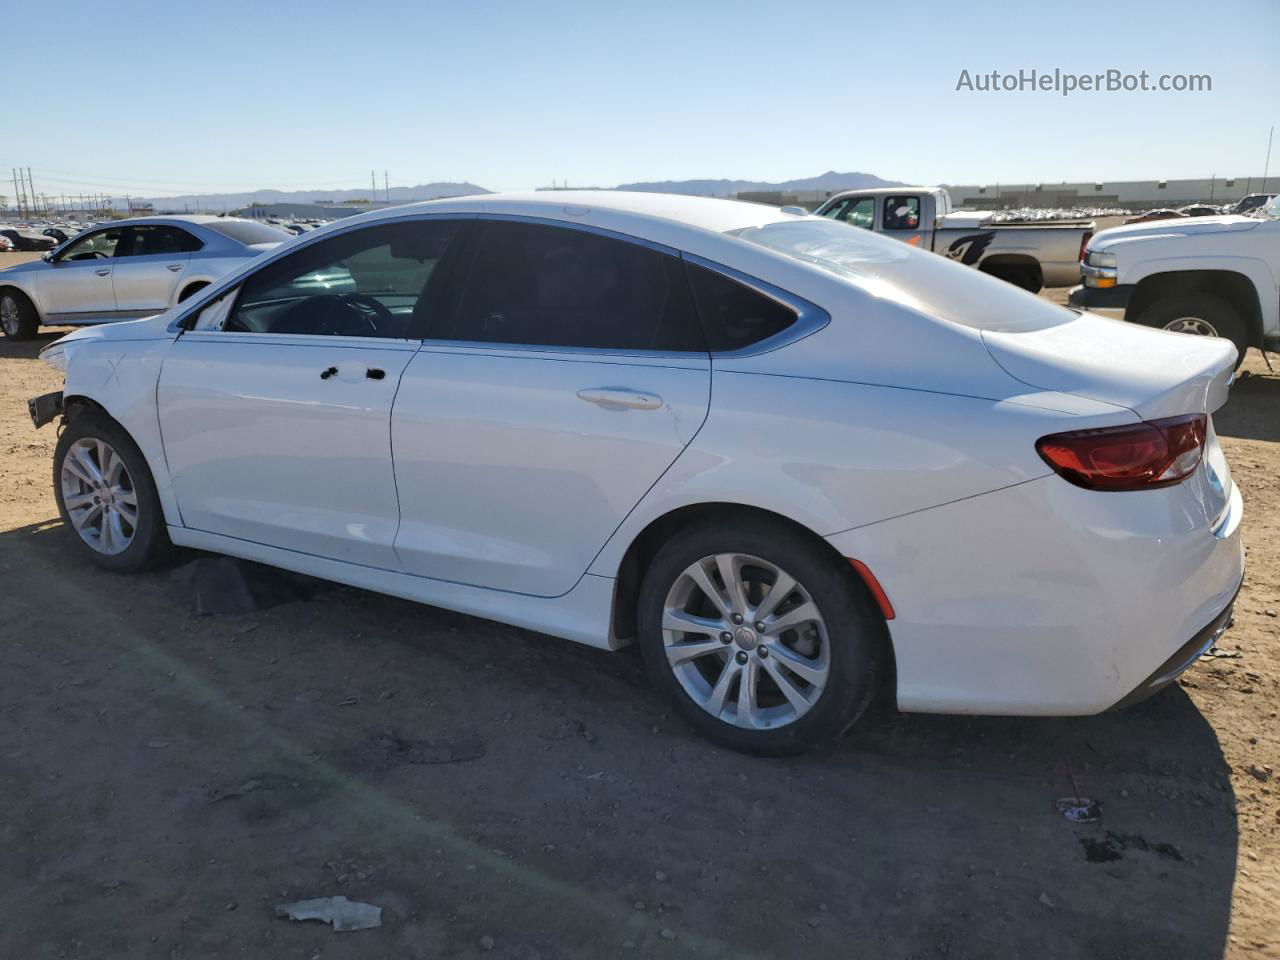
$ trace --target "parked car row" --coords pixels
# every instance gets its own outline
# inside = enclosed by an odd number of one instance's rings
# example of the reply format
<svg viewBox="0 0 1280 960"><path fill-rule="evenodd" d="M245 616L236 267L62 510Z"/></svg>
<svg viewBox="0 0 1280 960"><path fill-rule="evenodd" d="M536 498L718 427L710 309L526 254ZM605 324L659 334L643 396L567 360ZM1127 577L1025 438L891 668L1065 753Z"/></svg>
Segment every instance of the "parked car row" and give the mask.
<svg viewBox="0 0 1280 960"><path fill-rule="evenodd" d="M736 750L795 753L847 729L886 682L903 711L1053 715L1088 715L1141 698L1170 683L1225 630L1242 577L1241 501L1211 421L1226 398L1237 353L1226 340L1173 336L1061 308L932 250L941 231L927 190L871 194L870 229L843 200L838 216L820 217L732 201L619 191L460 198L377 211L274 245L262 223L158 218L92 231L25 272L0 274L9 298L29 298L15 331L27 336L37 320L93 312L109 286L117 311L134 308L158 270L165 282L156 317L77 330L40 353L66 376L63 390L30 401L35 425L63 418L55 454L55 497L68 534L88 558L113 571L142 570L177 545L224 553L613 649L637 642L651 678L695 729ZM1272 222L1229 218L1223 237L1272 231ZM1102 234L1088 245L1094 255L1126 256ZM1084 226L1049 233L1075 245ZM182 299L197 275L210 285Z"/></svg>

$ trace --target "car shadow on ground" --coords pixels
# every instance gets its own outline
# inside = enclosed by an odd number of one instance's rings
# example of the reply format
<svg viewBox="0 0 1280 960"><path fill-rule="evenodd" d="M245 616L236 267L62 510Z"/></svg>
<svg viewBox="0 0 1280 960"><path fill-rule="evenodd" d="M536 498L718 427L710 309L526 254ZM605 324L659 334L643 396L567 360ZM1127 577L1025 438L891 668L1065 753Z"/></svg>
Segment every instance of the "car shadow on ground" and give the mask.
<svg viewBox="0 0 1280 960"><path fill-rule="evenodd" d="M0 762L0 803L23 829L6 835L13 870L0 895L13 955L35 955L37 946L92 942L101 956L135 956L129 936L190 956L262 950L273 955L470 955L489 936L504 956L591 957L620 954L624 943L674 956L850 957L975 957L1218 957L1225 949L1238 839L1228 771L1212 726L1178 686L1125 712L1078 720L905 716L881 702L848 737L809 756L784 760L749 759L694 737L649 688L634 652L610 654L478 619L343 587L247 615L195 617L187 586L171 569L128 578L103 573L82 559L57 521L0 533L0 562L8 610L0 622L0 717L8 720ZM324 929L274 920L273 902L339 893L384 907L383 928L359 934L361 953ZM1100 804L1097 823L1069 823L1054 802L1078 794Z"/></svg>
<svg viewBox="0 0 1280 960"><path fill-rule="evenodd" d="M1280 442L1280 374L1250 372L1238 379L1231 389L1229 402L1212 416L1218 435L1247 439Z"/></svg>

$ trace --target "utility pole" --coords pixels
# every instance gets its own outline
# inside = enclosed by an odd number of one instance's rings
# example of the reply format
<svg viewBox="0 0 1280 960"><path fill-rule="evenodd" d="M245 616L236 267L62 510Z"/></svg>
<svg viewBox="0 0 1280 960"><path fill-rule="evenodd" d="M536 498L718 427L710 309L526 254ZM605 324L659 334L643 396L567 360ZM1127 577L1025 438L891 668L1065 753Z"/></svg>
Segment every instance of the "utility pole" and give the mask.
<svg viewBox="0 0 1280 960"><path fill-rule="evenodd" d="M386 203L390 207L389 188L389 180L388 173L384 168L384 188Z"/></svg>
<svg viewBox="0 0 1280 960"><path fill-rule="evenodd" d="M370 204L376 202L376 172L371 169L371 189Z"/></svg>
<svg viewBox="0 0 1280 960"><path fill-rule="evenodd" d="M1269 160L1271 151L1272 141L1274 133L1274 124L1270 129L1268 139L1268 143L1264 165L1264 173L1261 192L1265 193L1267 188L1267 182L1269 171Z"/></svg>
<svg viewBox="0 0 1280 960"><path fill-rule="evenodd" d="M30 167L28 165L27 170L27 176L28 184L30 188L29 197L34 203L36 195Z"/></svg>

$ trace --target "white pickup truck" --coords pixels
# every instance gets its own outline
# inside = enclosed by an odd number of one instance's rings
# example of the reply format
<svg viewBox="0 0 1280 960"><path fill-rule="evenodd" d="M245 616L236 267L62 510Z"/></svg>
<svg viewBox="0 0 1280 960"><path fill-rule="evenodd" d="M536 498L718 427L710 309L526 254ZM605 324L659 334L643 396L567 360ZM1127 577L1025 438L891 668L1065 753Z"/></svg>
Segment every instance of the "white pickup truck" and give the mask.
<svg viewBox="0 0 1280 960"><path fill-rule="evenodd" d="M1170 331L1224 337L1236 344L1239 364L1249 346L1280 351L1280 196L1245 216L1230 215L1158 221L1103 230L1089 241L1082 266L1083 284L1070 291L1069 302L1074 307L1104 312L1119 311L1129 321Z"/></svg>
<svg viewBox="0 0 1280 960"><path fill-rule="evenodd" d="M1095 224L1087 220L1026 223L1000 220L997 212L953 212L949 193L941 187L894 187L846 191L830 197L814 212L826 217L885 234L961 262L1035 293L1043 287L1069 286L1079 281L1079 264L1087 241L1092 235Z"/></svg>

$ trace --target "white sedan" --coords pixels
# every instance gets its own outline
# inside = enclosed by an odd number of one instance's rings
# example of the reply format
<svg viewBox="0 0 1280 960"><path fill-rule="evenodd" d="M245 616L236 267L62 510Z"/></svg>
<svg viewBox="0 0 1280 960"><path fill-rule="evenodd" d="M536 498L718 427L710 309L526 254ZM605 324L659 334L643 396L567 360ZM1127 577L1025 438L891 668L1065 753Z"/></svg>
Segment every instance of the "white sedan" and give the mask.
<svg viewBox="0 0 1280 960"><path fill-rule="evenodd" d="M1236 354L1230 342L1166 334L1067 310L932 254L841 224L749 203L620 192L461 198L380 211L317 230L245 266L157 318L76 331L41 354L66 373L65 391L30 401L36 424L64 416L54 467L59 512L88 557L113 570L135 571L161 560L173 544L223 553L613 649L637 640L652 678L700 732L727 746L759 753L796 752L846 729L886 684L902 711L1092 715L1165 686L1224 630L1242 577L1241 503L1209 416L1225 401Z"/></svg>

